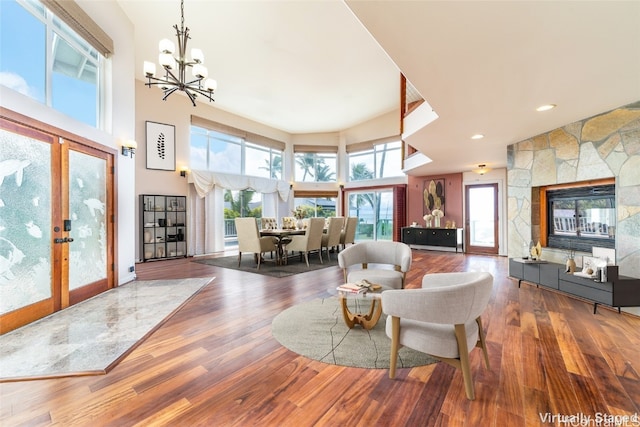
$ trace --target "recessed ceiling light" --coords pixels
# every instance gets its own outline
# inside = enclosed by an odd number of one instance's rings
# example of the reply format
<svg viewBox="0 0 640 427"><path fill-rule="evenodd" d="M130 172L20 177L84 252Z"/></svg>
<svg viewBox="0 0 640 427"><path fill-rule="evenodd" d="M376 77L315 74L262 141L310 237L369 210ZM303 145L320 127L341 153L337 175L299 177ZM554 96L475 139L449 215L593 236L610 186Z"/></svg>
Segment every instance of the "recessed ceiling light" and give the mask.
<svg viewBox="0 0 640 427"><path fill-rule="evenodd" d="M540 107L536 108L536 111L541 112L550 110L556 107L556 105L554 104L545 104L547 105L538 106Z"/></svg>
<svg viewBox="0 0 640 427"><path fill-rule="evenodd" d="M482 134L476 134L472 136L471 139L476 140L484 138L484 135Z"/></svg>

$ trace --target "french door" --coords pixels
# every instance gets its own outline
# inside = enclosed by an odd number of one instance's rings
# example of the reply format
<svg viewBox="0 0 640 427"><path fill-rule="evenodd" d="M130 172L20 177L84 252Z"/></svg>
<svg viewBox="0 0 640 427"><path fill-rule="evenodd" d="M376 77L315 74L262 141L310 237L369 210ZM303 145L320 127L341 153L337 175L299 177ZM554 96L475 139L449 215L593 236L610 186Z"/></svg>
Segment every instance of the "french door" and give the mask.
<svg viewBox="0 0 640 427"><path fill-rule="evenodd" d="M0 334L14 329L93 296L114 286L113 153L98 147L69 140L44 126L37 128L1 118L0 123Z"/></svg>
<svg viewBox="0 0 640 427"><path fill-rule="evenodd" d="M498 220L498 188L497 184L479 184L465 186L465 227L466 231L465 236L466 253L494 254L498 254L499 247L498 234L499 221Z"/></svg>

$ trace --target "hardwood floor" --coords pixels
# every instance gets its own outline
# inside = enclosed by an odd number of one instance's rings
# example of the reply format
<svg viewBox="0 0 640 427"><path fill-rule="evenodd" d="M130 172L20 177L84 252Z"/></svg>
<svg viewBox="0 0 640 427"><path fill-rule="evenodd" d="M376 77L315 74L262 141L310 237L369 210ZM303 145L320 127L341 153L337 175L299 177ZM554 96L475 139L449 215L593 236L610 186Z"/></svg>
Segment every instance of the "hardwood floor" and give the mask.
<svg viewBox="0 0 640 427"><path fill-rule="evenodd" d="M341 281L342 271L334 267L281 279L213 267L184 260L164 261L137 265L138 279L147 279L213 276L217 278L107 375L0 384L0 426L84 425L99 426L151 425L266 426L507 426L569 425L545 420L541 417L583 414L640 415L640 318L600 307L594 316L592 304L523 283L521 288L508 276L506 258L414 250L414 261L408 277L409 287L418 287L425 272L488 270L495 278L494 292L483 318L492 371L485 369L479 348L471 353L476 401L466 400L461 372L443 363L398 371L396 380L389 380L387 370L370 370L329 365L303 358L282 347L270 334L271 320L282 310L297 303L324 296Z"/></svg>

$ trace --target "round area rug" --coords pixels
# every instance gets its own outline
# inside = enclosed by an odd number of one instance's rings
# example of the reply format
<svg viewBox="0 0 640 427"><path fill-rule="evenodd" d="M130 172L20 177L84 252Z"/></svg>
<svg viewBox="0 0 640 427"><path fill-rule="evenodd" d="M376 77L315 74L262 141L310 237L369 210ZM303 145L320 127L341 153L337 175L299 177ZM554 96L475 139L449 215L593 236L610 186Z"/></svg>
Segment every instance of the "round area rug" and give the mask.
<svg viewBox="0 0 640 427"><path fill-rule="evenodd" d="M294 352L311 359L331 364L351 367L389 369L391 339L385 334L386 315L382 315L376 326L369 331L357 325L351 330L346 325L343 318L339 300L337 297L319 299L293 306L276 316L272 323L272 334L283 346ZM402 368L426 365L437 362L437 360L423 353L404 347L399 350L397 367ZM354 306L359 301L349 300L351 311L368 311L368 301L359 307Z"/></svg>

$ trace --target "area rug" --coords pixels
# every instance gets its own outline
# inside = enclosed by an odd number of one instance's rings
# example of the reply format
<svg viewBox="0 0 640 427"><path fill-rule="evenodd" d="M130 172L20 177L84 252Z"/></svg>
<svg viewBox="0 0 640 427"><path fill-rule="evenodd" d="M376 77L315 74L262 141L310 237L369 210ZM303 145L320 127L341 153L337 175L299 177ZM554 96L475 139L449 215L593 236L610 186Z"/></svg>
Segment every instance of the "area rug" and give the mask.
<svg viewBox="0 0 640 427"><path fill-rule="evenodd" d="M200 263L219 267L275 277L285 277L301 273L337 266L337 254L332 253L330 261L324 254L322 265L317 254L309 254L309 268L306 264L303 257L301 262L298 255L291 256L286 265L277 265L267 257L266 262L261 263L259 271L252 254L244 254L239 268L237 255L225 257L212 258L194 259L192 262Z"/></svg>
<svg viewBox="0 0 640 427"><path fill-rule="evenodd" d="M105 374L206 285L214 278L190 278L177 280L134 281L108 291L18 329L0 336L0 382L68 376Z"/></svg>
<svg viewBox="0 0 640 427"><path fill-rule="evenodd" d="M344 322L338 297L324 298L296 305L284 311L275 317L272 323L272 334L283 346L294 352L311 359L331 364L351 367L389 369L391 341L385 333L386 316L383 314L376 326L369 331L357 325L350 330ZM437 362L437 360L425 354L404 347L399 350L397 368L403 368L426 365ZM368 307L354 307L355 301L350 301L352 311L368 311Z"/></svg>

